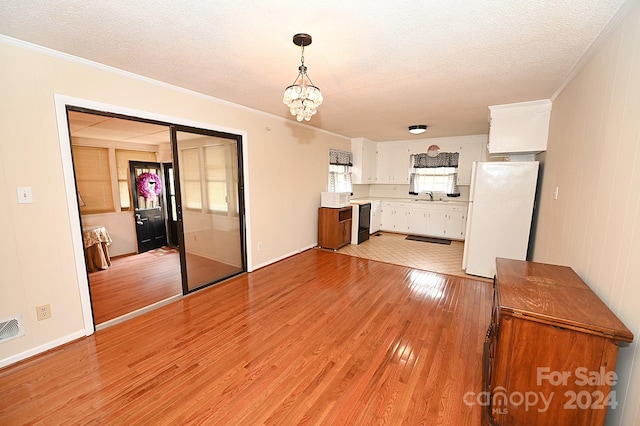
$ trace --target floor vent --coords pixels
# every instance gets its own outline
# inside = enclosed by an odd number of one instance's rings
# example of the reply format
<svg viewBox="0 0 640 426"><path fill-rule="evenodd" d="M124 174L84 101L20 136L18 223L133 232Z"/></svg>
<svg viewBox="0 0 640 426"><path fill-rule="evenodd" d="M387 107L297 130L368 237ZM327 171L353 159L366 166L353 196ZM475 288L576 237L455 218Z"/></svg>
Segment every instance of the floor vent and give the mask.
<svg viewBox="0 0 640 426"><path fill-rule="evenodd" d="M0 344L13 339L20 337L24 335L24 330L22 318L21 314L10 318L7 318L0 320Z"/></svg>

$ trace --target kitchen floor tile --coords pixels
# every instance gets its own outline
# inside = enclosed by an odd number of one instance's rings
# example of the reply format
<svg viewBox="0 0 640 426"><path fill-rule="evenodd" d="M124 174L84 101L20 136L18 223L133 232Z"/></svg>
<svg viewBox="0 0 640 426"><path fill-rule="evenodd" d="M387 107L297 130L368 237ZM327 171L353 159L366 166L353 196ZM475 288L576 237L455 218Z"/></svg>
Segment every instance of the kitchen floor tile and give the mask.
<svg viewBox="0 0 640 426"><path fill-rule="evenodd" d="M406 240L406 235L384 232L379 232L370 236L369 240L357 245L350 244L338 250L338 253L406 266L413 268L490 282L490 279L466 274L462 268L463 246L463 241L452 241L450 245L444 244Z"/></svg>

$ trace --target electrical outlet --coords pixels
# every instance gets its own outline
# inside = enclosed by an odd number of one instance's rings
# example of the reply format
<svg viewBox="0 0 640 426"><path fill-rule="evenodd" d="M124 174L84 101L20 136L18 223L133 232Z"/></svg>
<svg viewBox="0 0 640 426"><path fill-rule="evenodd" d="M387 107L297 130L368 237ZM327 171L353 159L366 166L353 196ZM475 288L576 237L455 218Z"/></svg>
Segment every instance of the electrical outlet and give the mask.
<svg viewBox="0 0 640 426"><path fill-rule="evenodd" d="M258 251L262 251L263 250L263 246L262 242L258 242L257 247Z"/></svg>
<svg viewBox="0 0 640 426"><path fill-rule="evenodd" d="M44 304L46 305L37 306L36 308L38 321L46 319L51 318L51 311L50 304Z"/></svg>

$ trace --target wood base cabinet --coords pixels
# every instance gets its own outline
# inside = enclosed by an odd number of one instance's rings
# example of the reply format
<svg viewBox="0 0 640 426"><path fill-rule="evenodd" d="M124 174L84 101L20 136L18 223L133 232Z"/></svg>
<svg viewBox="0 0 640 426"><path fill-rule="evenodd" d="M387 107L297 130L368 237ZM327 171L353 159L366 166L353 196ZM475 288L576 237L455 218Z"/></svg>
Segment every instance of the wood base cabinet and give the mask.
<svg viewBox="0 0 640 426"><path fill-rule="evenodd" d="M571 268L560 266L498 258L496 262L497 270L494 282L494 298L491 321L484 347L484 388L483 397L474 402L484 405L483 424L496 425L604 425L607 409L615 409L617 404L615 392L611 388L617 381L615 370L617 354L620 342L632 342L633 335Z"/></svg>
<svg viewBox="0 0 640 426"><path fill-rule="evenodd" d="M352 210L352 206L341 208L330 208L320 207L318 213L318 247L325 248L336 250L351 242Z"/></svg>

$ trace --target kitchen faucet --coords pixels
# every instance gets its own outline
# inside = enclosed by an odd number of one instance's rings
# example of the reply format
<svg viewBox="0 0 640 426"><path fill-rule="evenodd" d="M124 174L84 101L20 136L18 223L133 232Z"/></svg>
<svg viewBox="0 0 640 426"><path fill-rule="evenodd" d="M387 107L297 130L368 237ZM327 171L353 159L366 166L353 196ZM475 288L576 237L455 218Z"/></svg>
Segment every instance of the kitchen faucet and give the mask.
<svg viewBox="0 0 640 426"><path fill-rule="evenodd" d="M426 194L430 196L430 201L433 201L434 200L433 193L431 190L430 192L426 192Z"/></svg>

